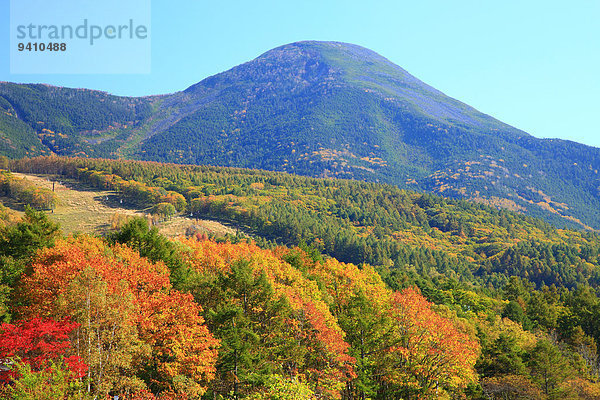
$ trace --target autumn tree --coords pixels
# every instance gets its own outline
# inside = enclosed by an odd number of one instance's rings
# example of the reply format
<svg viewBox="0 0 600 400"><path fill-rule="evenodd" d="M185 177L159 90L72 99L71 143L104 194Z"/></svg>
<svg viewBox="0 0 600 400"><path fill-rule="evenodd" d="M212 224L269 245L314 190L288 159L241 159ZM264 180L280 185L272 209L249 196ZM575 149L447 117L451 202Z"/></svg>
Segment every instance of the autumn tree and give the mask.
<svg viewBox="0 0 600 400"><path fill-rule="evenodd" d="M0 326L0 358L1 362L0 377L0 394L2 398L25 399L64 398L74 388L73 384L86 373L87 366L78 355L73 355L70 335L79 325L67 319L58 322L52 319L44 320L35 318L31 320L18 321L14 324L4 323Z"/></svg>
<svg viewBox="0 0 600 400"><path fill-rule="evenodd" d="M214 384L215 390L232 390L237 396L264 388L266 377L275 374L306 379L306 383L319 396L327 398L338 398L346 382L354 377L353 358L349 356L349 345L344 339L344 334L323 299L322 294L315 283L305 278L300 271L278 258L270 251L245 242L235 244L187 239L181 242L190 249L186 259L198 273L190 279L188 286L195 298L205 306L206 316L211 328L222 341L218 373L220 380Z"/></svg>
<svg viewBox="0 0 600 400"><path fill-rule="evenodd" d="M450 320L439 315L432 309L432 305L415 288L408 288L401 292L396 292L393 297L394 319L395 328L400 339L399 343L390 348L389 361L393 369L390 378L398 393L408 398L421 396L433 399L441 388L450 391L463 387L469 382L477 379L473 367L479 352L478 344L466 334L458 330Z"/></svg>
<svg viewBox="0 0 600 400"><path fill-rule="evenodd" d="M59 237L60 233L59 225L52 221L42 212L26 206L24 218L16 223L0 227L0 320L8 321L13 317L12 308L18 304L18 297L14 289L18 284L32 258L39 249L53 245L54 241Z"/></svg>
<svg viewBox="0 0 600 400"><path fill-rule="evenodd" d="M125 394L146 388L145 384L136 376L135 361L141 359L148 350L141 341L137 332L135 320L136 307L133 296L127 289L124 281L118 281L113 291L92 265L87 265L68 285L55 302L59 311L69 315L81 323L76 332L76 341L77 351L90 367L87 376L87 391L98 395L112 391Z"/></svg>
<svg viewBox="0 0 600 400"><path fill-rule="evenodd" d="M47 368L40 370L36 370L29 364L16 360L11 367L16 376L10 384L0 387L0 398L9 400L47 400L68 399L83 398L79 395L81 392L81 383L73 380L73 375L67 366L62 363L49 360L47 363Z"/></svg>
<svg viewBox="0 0 600 400"><path fill-rule="evenodd" d="M436 313L429 302L413 287L400 292L393 292L387 288L373 267L365 266L361 269L352 264L346 264L330 259L322 263L314 263L309 271L332 298L332 307L346 333L352 348L352 353L357 360L358 378L349 384L349 397L367 398L375 392L375 397L434 398L448 392L459 391L470 383L477 380L473 367L480 348L475 340L460 330L455 322Z"/></svg>
<svg viewBox="0 0 600 400"><path fill-rule="evenodd" d="M32 267L33 273L23 281L28 306L22 311L27 315L51 316L51 315L68 316L79 322L75 348L90 365L91 391L102 395L112 390L127 394L139 390L144 384L157 391L175 391L197 397L205 391L207 381L213 378L218 343L207 330L200 315L201 308L193 302L191 296L182 294L171 288L168 271L164 264L151 262L125 246L117 245L109 247L99 239L84 237L58 241L56 246L39 253Z"/></svg>

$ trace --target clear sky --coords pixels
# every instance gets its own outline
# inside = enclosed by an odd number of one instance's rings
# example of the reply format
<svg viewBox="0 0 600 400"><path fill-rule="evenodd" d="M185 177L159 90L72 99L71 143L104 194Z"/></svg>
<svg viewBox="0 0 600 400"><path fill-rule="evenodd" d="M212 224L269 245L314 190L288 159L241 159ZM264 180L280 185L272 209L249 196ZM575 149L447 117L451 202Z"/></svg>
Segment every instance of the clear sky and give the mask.
<svg viewBox="0 0 600 400"><path fill-rule="evenodd" d="M11 74L9 66L9 0L0 0L0 81L37 82L65 86L98 89L121 95L141 95L167 93L181 90L207 77L249 60L278 45L301 40L329 40L355 43L374 50L441 91L505 122L539 137L558 137L600 147L600 128L594 121L600 114L600 0L522 0L518 1L456 0L364 1L344 0L260 1L152 0L151 51L151 74L25 75Z"/></svg>

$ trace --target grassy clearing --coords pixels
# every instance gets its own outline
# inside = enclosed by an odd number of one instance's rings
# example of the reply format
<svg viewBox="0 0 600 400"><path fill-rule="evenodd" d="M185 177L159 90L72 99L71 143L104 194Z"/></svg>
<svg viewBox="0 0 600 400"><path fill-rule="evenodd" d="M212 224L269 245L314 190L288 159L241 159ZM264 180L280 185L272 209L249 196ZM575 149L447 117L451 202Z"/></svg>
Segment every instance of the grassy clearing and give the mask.
<svg viewBox="0 0 600 400"><path fill-rule="evenodd" d="M112 191L103 191L95 189L73 180L66 180L61 177L13 173L16 177L28 179L37 186L53 189L59 198L59 203L52 212L48 211L48 215L60 224L65 234L82 233L101 233L111 229L111 221L116 214L124 216L146 216L146 211L130 207L123 203L117 193ZM229 233L235 235L235 230L216 221L192 219L184 216L177 216L168 221L161 222L157 226L162 233L171 237L183 235L192 224L197 232L222 236ZM22 214L23 205L2 197L2 203Z"/></svg>

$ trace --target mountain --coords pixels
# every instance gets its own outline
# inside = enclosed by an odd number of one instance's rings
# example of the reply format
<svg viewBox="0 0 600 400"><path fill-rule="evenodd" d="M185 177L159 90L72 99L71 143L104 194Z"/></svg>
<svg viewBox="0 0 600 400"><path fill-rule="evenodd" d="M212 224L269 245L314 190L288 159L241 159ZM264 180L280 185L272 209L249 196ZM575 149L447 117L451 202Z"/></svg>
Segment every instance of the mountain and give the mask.
<svg viewBox="0 0 600 400"><path fill-rule="evenodd" d="M107 156L129 137L130 130L142 121L150 118L151 112L150 101L146 98L131 98L114 96L104 92L85 89L73 89L37 84L18 84L3 82L0 86L0 153L10 157L20 157L49 153L86 156L98 154Z"/></svg>
<svg viewBox="0 0 600 400"><path fill-rule="evenodd" d="M325 176L391 183L408 189L428 191L450 197L466 198L544 218L553 224L600 229L600 149L562 140L536 138L480 112L423 83L398 66L374 52L356 45L332 42L298 42L275 48L251 61L206 79L181 92L168 95L131 98L112 96L102 92L35 85L0 84L0 152L11 157L52 153L101 157L119 157L180 163L221 165L283 171L312 176Z"/></svg>

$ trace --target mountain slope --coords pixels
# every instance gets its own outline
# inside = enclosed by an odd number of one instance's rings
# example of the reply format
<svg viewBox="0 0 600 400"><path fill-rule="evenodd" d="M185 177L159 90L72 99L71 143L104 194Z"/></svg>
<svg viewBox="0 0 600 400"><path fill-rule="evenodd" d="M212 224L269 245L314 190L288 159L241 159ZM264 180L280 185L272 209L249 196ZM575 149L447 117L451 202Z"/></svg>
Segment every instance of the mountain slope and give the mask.
<svg viewBox="0 0 600 400"><path fill-rule="evenodd" d="M466 197L544 217L559 224L600 226L597 170L600 166L600 150L565 141L540 140L477 111L423 83L378 54L358 46L339 43L302 42L275 48L252 61L207 79L187 89L184 94L204 101L197 111L188 115L169 128L145 141L135 157L144 159L185 163L202 163L270 169L316 176L330 176L387 182L455 197Z"/></svg>
<svg viewBox="0 0 600 400"><path fill-rule="evenodd" d="M544 218L559 225L600 228L600 178L600 150L567 141L537 139L449 97L420 81L383 57L360 46L331 42L298 42L276 48L251 61L206 79L180 93L138 99L111 97L112 104L97 93L78 103L92 115L108 115L108 119L92 119L89 124L81 124L72 110L61 109L70 123L68 137L73 139L72 146L52 147L33 120L20 118L36 131L46 145L59 155L80 154L184 163L247 167L283 171L313 176L329 176L391 183L417 190L424 190L452 197L468 198ZM23 85L2 84L0 95L15 104L13 92Z"/></svg>
<svg viewBox="0 0 600 400"><path fill-rule="evenodd" d="M80 155L85 156L100 155L107 156L126 141L131 130L151 115L150 99L146 98L133 98L114 96L104 92L85 89L72 89L40 84L17 84L4 82L0 84L0 110L5 111L0 119L0 141L3 136L6 142L13 142L35 148L30 150L28 155L35 155L41 153L52 153L66 155ZM12 156L24 156L23 151L16 150L4 154ZM26 140L19 140L23 130L28 134ZM16 127L2 129L1 126ZM23 129L24 124L29 127Z"/></svg>

